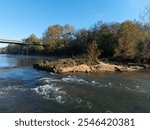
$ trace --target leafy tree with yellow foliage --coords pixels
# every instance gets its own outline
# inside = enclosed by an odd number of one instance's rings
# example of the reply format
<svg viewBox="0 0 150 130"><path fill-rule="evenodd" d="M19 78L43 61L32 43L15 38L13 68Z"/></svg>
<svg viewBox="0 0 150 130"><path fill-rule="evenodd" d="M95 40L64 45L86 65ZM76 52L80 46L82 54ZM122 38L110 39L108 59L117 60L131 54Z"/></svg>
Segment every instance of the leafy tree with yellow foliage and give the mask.
<svg viewBox="0 0 150 130"><path fill-rule="evenodd" d="M142 38L142 36L141 25L139 23L130 21L126 21L122 23L117 33L118 42L116 48L115 47L115 52L114 56L117 57L123 58L124 59L134 59L136 56L137 52L137 48Z"/></svg>

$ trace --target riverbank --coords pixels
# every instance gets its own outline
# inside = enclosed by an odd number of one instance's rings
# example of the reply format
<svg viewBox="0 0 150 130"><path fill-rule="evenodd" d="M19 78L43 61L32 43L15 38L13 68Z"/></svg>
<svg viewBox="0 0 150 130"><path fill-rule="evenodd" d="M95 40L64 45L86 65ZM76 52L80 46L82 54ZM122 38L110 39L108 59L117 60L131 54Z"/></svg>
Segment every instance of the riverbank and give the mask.
<svg viewBox="0 0 150 130"><path fill-rule="evenodd" d="M130 65L117 65L110 63L106 63L98 60L96 64L90 64L87 62L83 61L83 59L76 59L69 58L65 59L51 61L47 61L34 64L34 68L51 72L58 73L69 73L80 72L85 73L102 72L113 72L117 71L122 72L136 71L141 70L147 68L144 66ZM149 68L150 66L146 67Z"/></svg>

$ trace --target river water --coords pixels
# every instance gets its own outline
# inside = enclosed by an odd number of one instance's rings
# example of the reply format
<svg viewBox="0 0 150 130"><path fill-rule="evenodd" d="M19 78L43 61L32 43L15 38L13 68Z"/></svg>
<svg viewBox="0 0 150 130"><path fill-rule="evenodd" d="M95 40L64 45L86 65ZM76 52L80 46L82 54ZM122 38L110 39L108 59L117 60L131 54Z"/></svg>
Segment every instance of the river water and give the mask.
<svg viewBox="0 0 150 130"><path fill-rule="evenodd" d="M40 60L45 59L41 57L32 57L12 55L7 55L1 54L0 57L0 112L4 113L7 112L14 112L20 113L25 112L27 113L34 112L32 113L39 112L43 113L52 112L50 113L59 112L120 112L126 113L135 112L150 112L150 71L148 70L137 72L131 72L121 73L113 72L85 74L78 73L74 74L56 74L48 72L42 71L37 70L32 67L32 64ZM54 59L52 58L45 58L48 59Z"/></svg>

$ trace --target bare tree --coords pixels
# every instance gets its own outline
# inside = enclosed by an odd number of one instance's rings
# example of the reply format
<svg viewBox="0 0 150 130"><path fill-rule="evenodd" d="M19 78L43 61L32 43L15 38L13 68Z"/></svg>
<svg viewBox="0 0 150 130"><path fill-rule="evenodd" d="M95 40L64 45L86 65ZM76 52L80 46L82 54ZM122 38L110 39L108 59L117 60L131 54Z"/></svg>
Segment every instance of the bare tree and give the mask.
<svg viewBox="0 0 150 130"><path fill-rule="evenodd" d="M150 5L148 5L144 8L146 9L141 13L140 17L141 21L147 26L150 26Z"/></svg>

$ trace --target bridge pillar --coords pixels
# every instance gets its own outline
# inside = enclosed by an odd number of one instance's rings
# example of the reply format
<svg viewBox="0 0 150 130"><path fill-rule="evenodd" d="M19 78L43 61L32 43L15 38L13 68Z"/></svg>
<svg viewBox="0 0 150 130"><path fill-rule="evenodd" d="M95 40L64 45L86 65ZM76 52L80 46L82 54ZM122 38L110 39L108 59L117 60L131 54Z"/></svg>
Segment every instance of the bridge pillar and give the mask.
<svg viewBox="0 0 150 130"><path fill-rule="evenodd" d="M20 46L21 51L21 55L23 55L23 46Z"/></svg>
<svg viewBox="0 0 150 130"><path fill-rule="evenodd" d="M28 52L29 46L27 44L26 49L26 54L28 57Z"/></svg>

